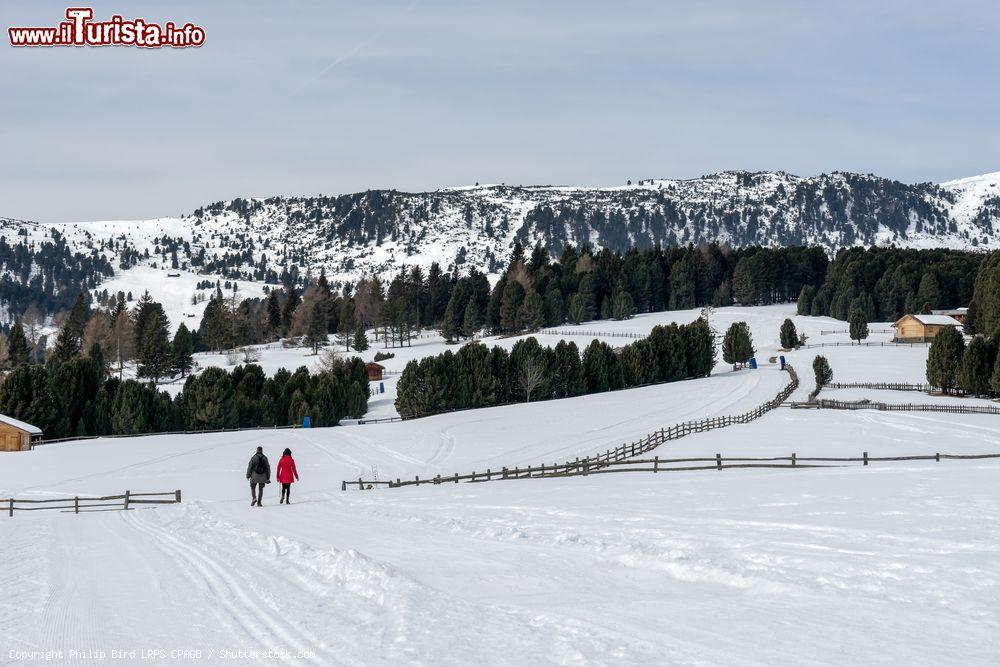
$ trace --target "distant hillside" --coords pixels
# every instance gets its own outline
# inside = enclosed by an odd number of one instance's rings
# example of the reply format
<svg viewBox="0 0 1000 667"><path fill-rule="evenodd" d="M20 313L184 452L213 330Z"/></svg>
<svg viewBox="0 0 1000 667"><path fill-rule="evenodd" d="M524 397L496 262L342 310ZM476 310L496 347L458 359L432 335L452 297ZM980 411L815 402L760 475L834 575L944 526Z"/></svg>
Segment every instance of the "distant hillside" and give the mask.
<svg viewBox="0 0 1000 667"><path fill-rule="evenodd" d="M211 204L183 217L141 221L67 223L51 225L0 219L0 232L8 244L25 248L16 264L3 264L3 282L51 284L54 292L71 288L73 282L89 288L106 280L108 265L122 278L136 266L239 281L241 285L302 279L308 270L316 275L322 267L334 285L370 274L391 274L408 265L478 268L492 274L505 265L516 240L529 247L539 242L555 255L568 243L613 249L719 241L734 246L820 245L832 253L841 246L874 245L995 249L1000 247L1000 172L941 184L906 184L875 176L841 172L803 178L782 172L731 172L686 180L651 180L610 188L489 185L416 193L382 190L335 196L238 199ZM78 258L71 273L60 273L48 263L25 273L23 253L40 252L43 243L55 244L46 254L68 252ZM24 309L25 292L8 288L5 293L16 293L17 301L6 304L13 313ZM156 293L155 285L135 284ZM9 252L0 261L11 262Z"/></svg>

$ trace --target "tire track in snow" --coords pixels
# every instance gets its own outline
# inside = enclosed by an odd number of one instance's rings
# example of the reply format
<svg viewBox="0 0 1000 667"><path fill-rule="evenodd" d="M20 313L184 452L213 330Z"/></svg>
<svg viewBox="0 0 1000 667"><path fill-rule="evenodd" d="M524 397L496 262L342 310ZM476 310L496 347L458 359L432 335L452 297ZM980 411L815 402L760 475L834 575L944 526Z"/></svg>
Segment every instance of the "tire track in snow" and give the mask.
<svg viewBox="0 0 1000 667"><path fill-rule="evenodd" d="M279 656L285 664L298 665L304 662L320 665L340 663L336 655L328 653L323 643L308 633L296 629L289 623L281 621L280 610L263 597L248 592L247 582L241 582L231 573L231 564L227 564L171 534L167 530L141 518L136 513L126 513L122 518L134 529L150 537L180 560L190 566L189 573L197 573L206 589L212 593L236 626L243 631L251 642L259 641L260 637L271 637L284 644L280 647L295 651L309 651L315 657L301 660Z"/></svg>

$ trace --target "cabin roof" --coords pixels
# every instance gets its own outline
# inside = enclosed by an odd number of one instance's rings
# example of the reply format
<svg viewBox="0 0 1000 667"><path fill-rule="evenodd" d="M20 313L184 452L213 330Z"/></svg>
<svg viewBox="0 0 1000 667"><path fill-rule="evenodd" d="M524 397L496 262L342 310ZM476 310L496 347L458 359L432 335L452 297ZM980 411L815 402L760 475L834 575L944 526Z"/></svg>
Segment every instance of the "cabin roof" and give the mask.
<svg viewBox="0 0 1000 667"><path fill-rule="evenodd" d="M895 322L892 326L897 328L901 322L907 318L912 318L924 325L952 326L963 327L962 323L950 316L946 315L909 314L908 314Z"/></svg>
<svg viewBox="0 0 1000 667"><path fill-rule="evenodd" d="M41 429L37 427L9 416L0 414L0 423L3 423L33 435L40 435L43 433Z"/></svg>

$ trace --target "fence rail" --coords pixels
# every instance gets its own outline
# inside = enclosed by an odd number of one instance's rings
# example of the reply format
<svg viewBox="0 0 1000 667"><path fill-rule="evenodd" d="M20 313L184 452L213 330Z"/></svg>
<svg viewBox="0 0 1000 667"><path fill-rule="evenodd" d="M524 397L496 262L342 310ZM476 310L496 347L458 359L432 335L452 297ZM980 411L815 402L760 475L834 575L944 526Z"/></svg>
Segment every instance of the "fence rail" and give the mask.
<svg viewBox="0 0 1000 667"><path fill-rule="evenodd" d="M852 410L907 411L935 412L965 414L991 414L1000 415L1000 407L973 405L919 404L889 404L865 400L853 401L842 401L830 399L821 399L817 402L819 409Z"/></svg>
<svg viewBox="0 0 1000 667"><path fill-rule="evenodd" d="M914 391L925 392L938 391L939 389L929 384L910 383L872 382L830 382L822 386L825 389L839 389L858 388L880 390Z"/></svg>
<svg viewBox="0 0 1000 667"><path fill-rule="evenodd" d="M819 335L840 334L849 334L850 332L848 328L843 330L821 330ZM888 329L869 329L869 333L894 333L895 329L890 328Z"/></svg>
<svg viewBox="0 0 1000 667"><path fill-rule="evenodd" d="M642 334L633 332L586 330L578 330L574 329L570 330L560 329L543 329L538 332L546 335L569 336L615 337L619 338L638 339L644 338L649 334Z"/></svg>
<svg viewBox="0 0 1000 667"><path fill-rule="evenodd" d="M70 498L42 499L22 499L8 498L3 501L9 517L13 517L15 511L61 510L66 512L71 511L77 514L81 512L98 511L130 510L134 505L153 504L173 504L181 502L182 494L180 489L170 492L148 492L136 493L126 490L124 494L118 495L96 497L90 496L77 496Z"/></svg>
<svg viewBox="0 0 1000 667"><path fill-rule="evenodd" d="M732 425L748 423L781 406L799 386L797 374L789 363L783 369L789 373L790 381L774 398L746 413L685 422L666 428L662 428L636 441L626 443L597 455L542 467L547 467L561 475L589 474L602 467L619 463L649 452L667 442L695 433L703 432ZM468 475L454 475L456 479L477 478L469 481L492 481L496 479L507 479L510 474L516 475L529 468L503 468L499 471L488 470L484 473L472 473ZM430 483L428 479L422 480L415 476L414 480L392 482L372 480L367 482L360 478L356 481L342 480L342 490L346 491L349 485L357 484L360 489L382 485L394 488L412 484Z"/></svg>
<svg viewBox="0 0 1000 667"><path fill-rule="evenodd" d="M430 484L436 485L451 483L475 483L500 480L551 478L624 472L677 472L753 468L787 469L841 467L845 464L858 463L867 466L873 462L923 461L996 459L1000 457L1000 453L964 455L940 453L924 455L890 456L873 457L864 451L860 457L801 457L794 453L788 456L772 457L724 457L718 454L713 457L673 458L632 459L620 461L600 462L588 459L559 464L530 466L522 468L506 468L446 476L439 475L422 479L416 477L412 480L372 480L342 481L342 490L356 487L361 490L379 487L397 488Z"/></svg>
<svg viewBox="0 0 1000 667"><path fill-rule="evenodd" d="M799 346L795 349L809 349L827 347L852 346L853 347L907 347L928 346L930 342L902 342L888 341L866 342L846 342L838 341L836 342L812 343Z"/></svg>

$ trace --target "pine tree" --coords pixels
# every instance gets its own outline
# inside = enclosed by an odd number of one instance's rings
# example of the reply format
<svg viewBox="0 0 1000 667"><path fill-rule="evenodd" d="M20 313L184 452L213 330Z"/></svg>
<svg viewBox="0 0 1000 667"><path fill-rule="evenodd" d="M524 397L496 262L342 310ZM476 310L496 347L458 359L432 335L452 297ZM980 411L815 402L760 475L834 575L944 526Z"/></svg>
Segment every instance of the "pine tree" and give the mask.
<svg viewBox="0 0 1000 667"><path fill-rule="evenodd" d="M734 369L747 363L754 353L751 333L746 322L734 322L729 328L723 338L723 360L727 363L733 364Z"/></svg>
<svg viewBox="0 0 1000 667"><path fill-rule="evenodd" d="M990 388L994 394L1000 394L1000 353L997 353L992 374L990 378Z"/></svg>
<svg viewBox="0 0 1000 667"><path fill-rule="evenodd" d="M929 383L947 393L956 385L959 364L965 347L964 339L956 327L947 326L941 329L934 337L931 344L926 364L926 376Z"/></svg>
<svg viewBox="0 0 1000 667"><path fill-rule="evenodd" d="M612 317L617 320L630 319L636 312L635 304L631 295L622 284L619 284L612 298Z"/></svg>
<svg viewBox="0 0 1000 667"><path fill-rule="evenodd" d="M353 340L352 341L357 325L357 320L353 303L350 299L344 299L340 312L337 339L339 343L345 347L346 351L350 351Z"/></svg>
<svg viewBox="0 0 1000 667"><path fill-rule="evenodd" d="M544 321L544 315L543 311L544 305L542 299L535 290L531 289L526 293L519 309L517 321L517 329L533 331L539 329Z"/></svg>
<svg viewBox="0 0 1000 667"><path fill-rule="evenodd" d="M849 334L851 339L860 342L868 337L869 333L869 329L867 320L863 311L859 309L852 311L849 317Z"/></svg>
<svg viewBox="0 0 1000 667"><path fill-rule="evenodd" d="M798 336L794 322L790 319L786 318L783 323L780 329L780 333L779 337L782 348L786 350L791 350L798 346Z"/></svg>
<svg viewBox="0 0 1000 667"><path fill-rule="evenodd" d="M467 338L473 338L479 332L483 325L481 314L475 298L471 298L467 301L464 313L462 327L462 333Z"/></svg>
<svg viewBox="0 0 1000 667"><path fill-rule="evenodd" d="M138 366L137 373L138 377L146 377L156 381L169 373L171 364L171 349L168 332L168 324L161 308L152 311L146 323L139 346L137 356Z"/></svg>
<svg viewBox="0 0 1000 667"><path fill-rule="evenodd" d="M73 358L80 355L81 351L81 343L82 337L78 337L73 329L68 322L60 329L56 342L55 347L52 354L49 358L49 364L57 366L68 361Z"/></svg>
<svg viewBox="0 0 1000 667"><path fill-rule="evenodd" d="M11 368L15 368L20 365L28 363L29 357L29 350L27 340L21 322L17 321L12 328L8 341L7 350L7 363Z"/></svg>
<svg viewBox="0 0 1000 667"><path fill-rule="evenodd" d="M94 342L89 349L87 357L94 360L99 372L99 376L102 381L107 377L107 362L104 351L99 343Z"/></svg>
<svg viewBox="0 0 1000 667"><path fill-rule="evenodd" d="M811 315L812 304L816 294L816 290L814 286L806 283L801 289L797 301L797 315Z"/></svg>
<svg viewBox="0 0 1000 667"><path fill-rule="evenodd" d="M938 280L934 272L929 271L924 273L920 281L917 292L917 297L920 301L922 305L922 311L927 312L940 306L941 298L941 292Z"/></svg>
<svg viewBox="0 0 1000 667"><path fill-rule="evenodd" d="M267 304L267 323L268 331L273 335L277 335L281 333L282 319L281 308L277 289L271 289L268 295Z"/></svg>
<svg viewBox="0 0 1000 667"><path fill-rule="evenodd" d="M973 296L970 305L970 328L972 332L981 333L990 337L1000 332L1000 251L994 251L982 261L975 279Z"/></svg>
<svg viewBox="0 0 1000 667"><path fill-rule="evenodd" d="M363 352L369 349L369 342L367 337L365 328L363 323L359 321L356 328L354 336L354 347L356 351Z"/></svg>
<svg viewBox="0 0 1000 667"><path fill-rule="evenodd" d="M833 378L833 373L828 361L825 356L816 356L813 361L812 367L813 367L816 385L817 390L831 382Z"/></svg>
<svg viewBox="0 0 1000 667"><path fill-rule="evenodd" d="M185 377L187 373L191 368L193 363L193 337L191 333L184 323L181 323L173 339L171 364L174 369L180 372L181 377Z"/></svg>
<svg viewBox="0 0 1000 667"><path fill-rule="evenodd" d="M458 306L458 290L454 290L443 313L441 325L441 333L447 343L451 343L458 339L461 334L461 324L459 320Z"/></svg>
<svg viewBox="0 0 1000 667"><path fill-rule="evenodd" d="M577 325L584 321L587 317L586 309L584 303L583 296L578 293L572 295L570 299L569 310L569 319L572 324Z"/></svg>
<svg viewBox="0 0 1000 667"><path fill-rule="evenodd" d="M281 321L283 329L287 333L291 328L294 318L295 312L301 301L300 296L294 286L290 285L287 290L288 295L282 310L282 317Z"/></svg>
<svg viewBox="0 0 1000 667"><path fill-rule="evenodd" d="M326 343L328 339L327 328L327 314L322 302L317 302L313 305L310 319L309 319L305 336L305 344L313 348L313 354L317 354L321 344ZM350 349L349 344L350 340L348 335L347 342L347 348Z"/></svg>
<svg viewBox="0 0 1000 667"><path fill-rule="evenodd" d="M965 349L958 368L957 379L957 384L959 388L968 393L976 395L986 394L990 388L990 380L993 369L995 352L987 338L976 335Z"/></svg>

